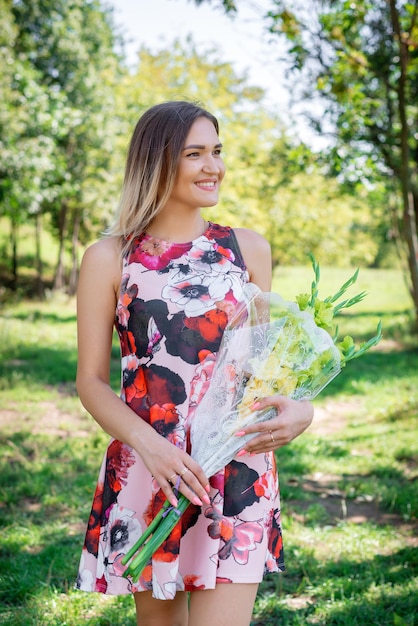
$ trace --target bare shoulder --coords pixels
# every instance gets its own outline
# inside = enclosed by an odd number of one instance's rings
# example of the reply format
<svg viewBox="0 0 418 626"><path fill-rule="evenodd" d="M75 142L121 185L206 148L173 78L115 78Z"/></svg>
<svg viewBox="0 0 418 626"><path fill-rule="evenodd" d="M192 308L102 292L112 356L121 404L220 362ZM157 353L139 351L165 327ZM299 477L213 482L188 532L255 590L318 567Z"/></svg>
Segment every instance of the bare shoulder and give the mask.
<svg viewBox="0 0 418 626"><path fill-rule="evenodd" d="M252 248L257 248L258 251L265 251L265 253L270 253L270 244L263 236L256 232L252 230L244 228L233 228L241 248L243 249L248 246Z"/></svg>
<svg viewBox="0 0 418 626"><path fill-rule="evenodd" d="M116 287L120 280L121 270L120 247L119 240L113 236L108 238L104 238L94 243L87 248L83 256L81 267L81 273L90 274L94 273L98 281L101 282L102 278L111 280L113 285Z"/></svg>
<svg viewBox="0 0 418 626"><path fill-rule="evenodd" d="M113 261L119 257L119 246L118 239L114 237L107 237L99 240L89 246L86 250L83 259L85 258L90 260L94 260L107 262Z"/></svg>
<svg viewBox="0 0 418 626"><path fill-rule="evenodd" d="M271 285L271 250L269 242L261 235L252 230L243 228L234 228L235 233L246 265L250 276L250 280L259 286L262 290L269 290Z"/></svg>

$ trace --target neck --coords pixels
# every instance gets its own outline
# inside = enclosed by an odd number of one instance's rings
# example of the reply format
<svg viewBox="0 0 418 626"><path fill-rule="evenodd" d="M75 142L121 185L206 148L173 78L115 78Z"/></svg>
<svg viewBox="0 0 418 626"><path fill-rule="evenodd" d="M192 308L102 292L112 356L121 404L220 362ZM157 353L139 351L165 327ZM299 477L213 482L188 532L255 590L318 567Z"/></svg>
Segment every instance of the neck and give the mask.
<svg viewBox="0 0 418 626"><path fill-rule="evenodd" d="M207 223L199 212L192 216L190 214L182 216L175 214L165 214L162 211L152 222L147 230L147 234L159 239L166 241L178 243L185 243L193 240L203 234L207 227Z"/></svg>

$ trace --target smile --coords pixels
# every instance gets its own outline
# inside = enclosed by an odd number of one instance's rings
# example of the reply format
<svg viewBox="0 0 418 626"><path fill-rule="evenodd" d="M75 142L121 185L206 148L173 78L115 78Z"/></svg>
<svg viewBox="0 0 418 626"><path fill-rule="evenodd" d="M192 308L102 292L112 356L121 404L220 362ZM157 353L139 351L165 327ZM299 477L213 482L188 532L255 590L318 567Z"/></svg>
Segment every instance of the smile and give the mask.
<svg viewBox="0 0 418 626"><path fill-rule="evenodd" d="M199 181L195 183L198 187L201 187L207 189L212 190L216 188L216 181L203 182L199 182Z"/></svg>

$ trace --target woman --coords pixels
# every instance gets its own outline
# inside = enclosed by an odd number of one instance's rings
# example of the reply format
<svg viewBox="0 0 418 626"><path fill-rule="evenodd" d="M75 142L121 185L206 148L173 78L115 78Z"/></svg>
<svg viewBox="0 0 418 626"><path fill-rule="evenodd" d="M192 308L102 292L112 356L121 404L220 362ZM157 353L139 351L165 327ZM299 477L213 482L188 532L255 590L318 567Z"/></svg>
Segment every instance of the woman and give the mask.
<svg viewBox="0 0 418 626"><path fill-rule="evenodd" d="M264 238L249 230L216 225L205 220L200 209L215 205L225 172L216 118L203 109L189 102L167 102L151 108L139 119L130 144L119 213L108 237L92 245L83 256L78 289L78 333L79 353L77 387L82 403L111 438L102 466L82 554L77 588L113 594L134 593L138 625L173 626L248 625L262 573L283 570L280 518L280 506L274 451L302 433L313 420L312 404L277 396L259 399L258 408L277 407L277 418L245 429L256 436L221 473L208 478L190 455L187 435L194 408L205 388L226 323L246 282L252 281L265 291L270 291L271 274L270 246ZM122 558L150 522L166 497L176 506L175 486L193 503L136 583L123 577ZM122 392L119 398L108 385L113 324L119 334L122 359Z"/></svg>

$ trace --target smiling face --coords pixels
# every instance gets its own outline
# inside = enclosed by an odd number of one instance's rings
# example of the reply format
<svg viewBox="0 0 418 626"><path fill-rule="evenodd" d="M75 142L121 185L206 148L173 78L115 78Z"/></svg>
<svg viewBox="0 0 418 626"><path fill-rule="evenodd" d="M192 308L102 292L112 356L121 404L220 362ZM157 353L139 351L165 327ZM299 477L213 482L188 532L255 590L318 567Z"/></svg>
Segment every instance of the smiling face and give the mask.
<svg viewBox="0 0 418 626"><path fill-rule="evenodd" d="M186 138L184 146L180 155L175 183L166 208L183 207L195 208L214 206L218 201L220 185L225 173L225 167L221 155L222 146L213 123L205 117L199 117L192 125Z"/></svg>

